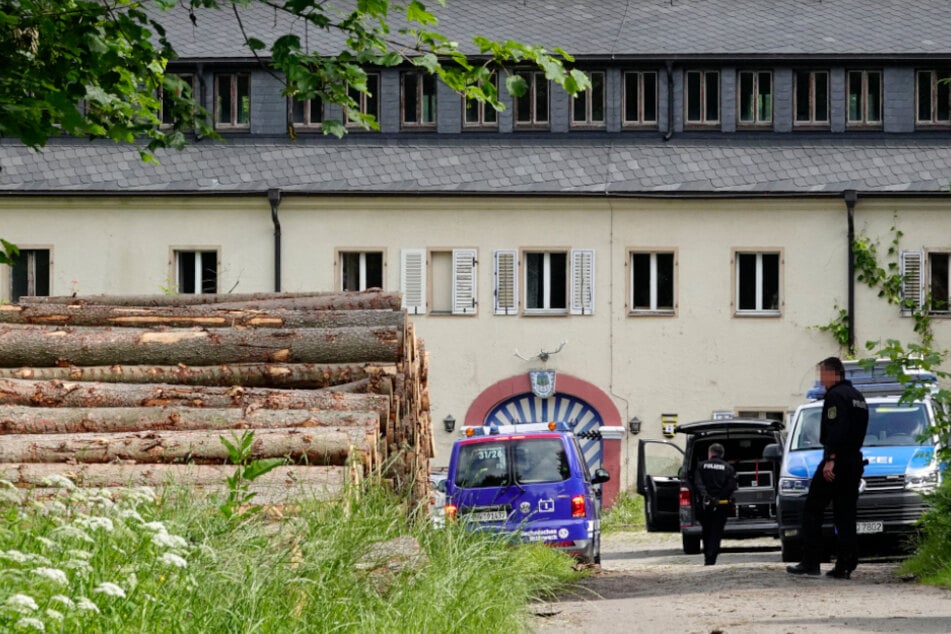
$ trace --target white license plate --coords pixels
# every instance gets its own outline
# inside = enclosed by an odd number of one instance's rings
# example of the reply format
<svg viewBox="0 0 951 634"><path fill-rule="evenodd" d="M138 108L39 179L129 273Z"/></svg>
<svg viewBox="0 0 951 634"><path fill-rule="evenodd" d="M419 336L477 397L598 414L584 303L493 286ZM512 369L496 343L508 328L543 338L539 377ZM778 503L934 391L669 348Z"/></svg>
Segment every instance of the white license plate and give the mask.
<svg viewBox="0 0 951 634"><path fill-rule="evenodd" d="M884 532L883 522L879 521L874 521L870 522L856 522L856 530L857 534L871 534Z"/></svg>
<svg viewBox="0 0 951 634"><path fill-rule="evenodd" d="M484 511L471 513L467 516L470 521L479 522L506 521L508 514L505 510L500 511Z"/></svg>

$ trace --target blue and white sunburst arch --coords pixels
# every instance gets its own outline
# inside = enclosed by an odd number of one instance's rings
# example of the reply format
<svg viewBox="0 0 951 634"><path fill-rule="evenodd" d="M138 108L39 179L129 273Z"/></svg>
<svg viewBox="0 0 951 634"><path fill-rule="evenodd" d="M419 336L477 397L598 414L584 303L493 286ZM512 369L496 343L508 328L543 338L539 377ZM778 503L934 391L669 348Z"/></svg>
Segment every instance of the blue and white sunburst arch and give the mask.
<svg viewBox="0 0 951 634"><path fill-rule="evenodd" d="M600 413L585 401L566 394L557 394L544 400L531 393L524 393L510 398L498 404L487 414L484 424L510 425L523 423L556 421L567 423L579 437L580 443L590 470L600 467L603 459L603 451L602 442L598 433L587 434L586 432L598 432L603 423Z"/></svg>

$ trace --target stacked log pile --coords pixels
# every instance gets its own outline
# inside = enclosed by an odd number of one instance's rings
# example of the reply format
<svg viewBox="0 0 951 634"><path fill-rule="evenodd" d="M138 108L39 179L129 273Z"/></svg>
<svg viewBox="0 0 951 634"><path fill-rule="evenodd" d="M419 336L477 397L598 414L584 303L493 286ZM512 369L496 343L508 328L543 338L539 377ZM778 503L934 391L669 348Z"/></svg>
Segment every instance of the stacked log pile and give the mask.
<svg viewBox="0 0 951 634"><path fill-rule="evenodd" d="M286 501L300 495L337 497L346 484L372 477L390 480L415 502L425 497L433 448L429 412L426 356L395 293L369 293L148 296L24 297L18 305L0 305L0 478L23 488L41 487L51 474L62 474L86 486L164 485L172 482L203 488L218 488L232 471L222 438L238 438L246 429L254 432L253 458L286 457L288 464L255 481L251 488L267 501Z"/></svg>

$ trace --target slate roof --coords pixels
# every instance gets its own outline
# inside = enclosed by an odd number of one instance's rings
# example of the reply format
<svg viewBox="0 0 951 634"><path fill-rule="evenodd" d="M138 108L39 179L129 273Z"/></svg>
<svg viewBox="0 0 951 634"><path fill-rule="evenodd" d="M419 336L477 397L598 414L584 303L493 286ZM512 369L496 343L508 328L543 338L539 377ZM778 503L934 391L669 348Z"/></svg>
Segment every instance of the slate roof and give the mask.
<svg viewBox="0 0 951 634"><path fill-rule="evenodd" d="M814 138L734 135L711 138L676 136L666 144L658 138L549 135L529 140L518 136L399 138L355 134L341 139L304 139L294 143L279 139L235 139L224 148L221 143L196 142L181 151L159 151L160 165L143 163L133 147L104 142L57 140L38 153L14 143L0 143L0 195L31 193L252 193L276 187L288 192L323 194L577 194L741 194L746 193L803 194L841 191L930 193L947 192L951 176L951 140L947 137Z"/></svg>
<svg viewBox="0 0 951 634"><path fill-rule="evenodd" d="M698 56L723 57L773 57L801 58L841 56L922 57L928 59L951 57L951 4L946 0L449 0L441 8L435 0L424 3L440 18L438 29L461 45L464 51L473 52L472 34L552 47L559 46L579 57L651 58L658 59ZM181 57L206 59L249 58L251 54L243 46L237 19L230 11L198 9L194 26L185 10L178 6L160 17ZM268 42L285 33L292 31L324 55L339 51L342 39L291 21L278 11L258 4L238 10L248 34ZM329 0L333 5L346 6L346 0Z"/></svg>

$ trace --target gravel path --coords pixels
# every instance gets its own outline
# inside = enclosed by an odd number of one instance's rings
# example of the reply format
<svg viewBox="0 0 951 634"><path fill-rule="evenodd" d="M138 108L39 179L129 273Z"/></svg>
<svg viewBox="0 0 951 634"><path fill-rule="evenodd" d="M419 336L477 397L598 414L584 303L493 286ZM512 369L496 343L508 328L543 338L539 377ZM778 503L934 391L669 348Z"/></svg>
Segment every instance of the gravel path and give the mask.
<svg viewBox="0 0 951 634"><path fill-rule="evenodd" d="M593 573L581 586L551 602L534 605L533 625L538 633L580 632L617 633L655 632L712 634L765 633L798 633L825 630L837 633L851 632L951 633L951 591L921 585L898 575L896 560L863 561L849 581L820 577L796 577L785 572L776 540L726 541L716 566L702 566L702 555L688 556L682 553L679 534L616 533L602 538L602 569Z"/></svg>

